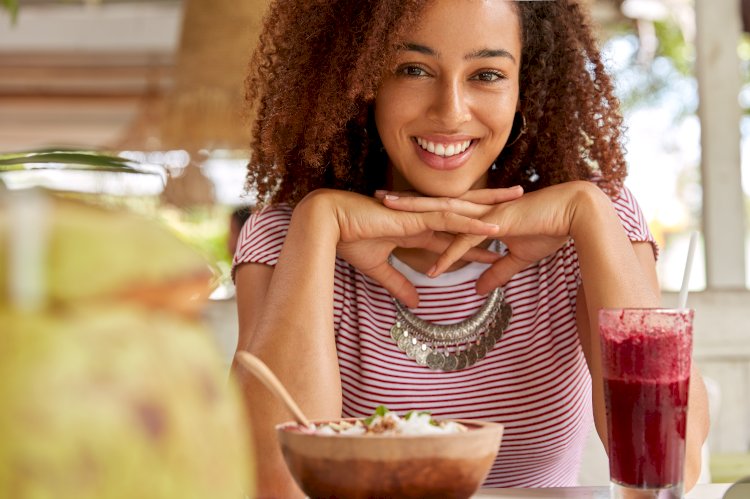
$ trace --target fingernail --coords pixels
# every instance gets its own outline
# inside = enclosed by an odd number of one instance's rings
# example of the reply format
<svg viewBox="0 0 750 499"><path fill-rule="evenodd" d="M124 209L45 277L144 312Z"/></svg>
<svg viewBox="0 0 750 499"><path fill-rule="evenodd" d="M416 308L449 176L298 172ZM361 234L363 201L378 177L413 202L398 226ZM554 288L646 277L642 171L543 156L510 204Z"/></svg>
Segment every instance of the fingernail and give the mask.
<svg viewBox="0 0 750 499"><path fill-rule="evenodd" d="M500 228L501 227L497 224L487 223L485 224L489 226L489 227L495 230L499 230Z"/></svg>
<svg viewBox="0 0 750 499"><path fill-rule="evenodd" d="M391 194L386 194L385 197L385 199L391 200L395 200L399 199L399 197Z"/></svg>
<svg viewBox="0 0 750 499"><path fill-rule="evenodd" d="M374 195L376 196L374 197L382 197L386 195L387 193L387 191L385 190L376 190Z"/></svg>
<svg viewBox="0 0 750 499"><path fill-rule="evenodd" d="M427 272L426 276L427 275L430 277L434 277L437 270L437 266L435 265L433 265Z"/></svg>

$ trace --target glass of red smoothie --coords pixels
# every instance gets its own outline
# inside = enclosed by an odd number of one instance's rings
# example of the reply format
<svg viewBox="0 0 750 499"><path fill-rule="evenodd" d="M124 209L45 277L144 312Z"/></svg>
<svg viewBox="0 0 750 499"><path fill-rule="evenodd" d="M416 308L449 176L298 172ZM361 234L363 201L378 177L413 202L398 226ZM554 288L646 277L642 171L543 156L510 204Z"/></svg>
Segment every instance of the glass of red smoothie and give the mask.
<svg viewBox="0 0 750 499"><path fill-rule="evenodd" d="M682 497L687 408L691 361L693 311L688 309L602 309L599 314L599 326L602 350L602 366L607 418L609 457L612 498L650 498L669 499Z"/></svg>

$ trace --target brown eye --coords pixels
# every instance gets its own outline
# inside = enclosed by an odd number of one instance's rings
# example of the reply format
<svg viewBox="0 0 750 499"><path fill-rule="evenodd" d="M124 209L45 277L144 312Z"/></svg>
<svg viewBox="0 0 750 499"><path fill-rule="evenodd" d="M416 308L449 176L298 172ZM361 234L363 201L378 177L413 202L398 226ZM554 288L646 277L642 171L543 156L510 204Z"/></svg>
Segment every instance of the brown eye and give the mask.
<svg viewBox="0 0 750 499"><path fill-rule="evenodd" d="M498 80L505 79L505 77L502 73L495 71L484 71L475 75L474 79L481 81L488 82L493 82Z"/></svg>
<svg viewBox="0 0 750 499"><path fill-rule="evenodd" d="M411 77L419 77L428 76L428 73L422 68L418 66L409 65L401 67L397 70L397 74L404 76Z"/></svg>

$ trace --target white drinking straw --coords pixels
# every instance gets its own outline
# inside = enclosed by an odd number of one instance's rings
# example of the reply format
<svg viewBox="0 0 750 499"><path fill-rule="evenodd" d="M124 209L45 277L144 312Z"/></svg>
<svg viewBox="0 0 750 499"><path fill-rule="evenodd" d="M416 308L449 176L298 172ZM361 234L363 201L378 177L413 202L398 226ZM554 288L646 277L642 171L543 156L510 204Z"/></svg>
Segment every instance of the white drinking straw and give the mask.
<svg viewBox="0 0 750 499"><path fill-rule="evenodd" d="M678 308L682 309L686 308L690 276L694 257L695 250L697 245L698 233L697 231L693 231L690 236L687 260L684 271L683 278L678 300Z"/></svg>

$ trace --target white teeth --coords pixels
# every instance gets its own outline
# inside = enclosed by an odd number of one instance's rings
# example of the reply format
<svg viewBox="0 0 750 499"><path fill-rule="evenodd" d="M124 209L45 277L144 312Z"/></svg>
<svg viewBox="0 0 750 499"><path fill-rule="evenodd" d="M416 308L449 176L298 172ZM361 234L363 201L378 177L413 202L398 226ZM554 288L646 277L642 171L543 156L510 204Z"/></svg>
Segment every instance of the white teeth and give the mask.
<svg viewBox="0 0 750 499"><path fill-rule="evenodd" d="M471 144L471 140L466 140L466 141L447 144L439 143L434 143L423 138L417 137L416 141L419 146L431 153L445 157L450 157L464 152Z"/></svg>

